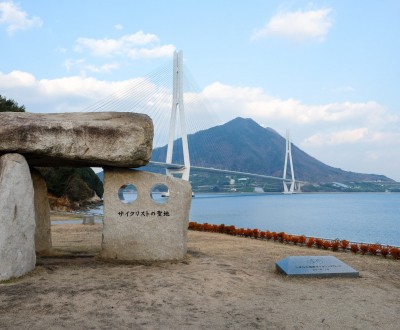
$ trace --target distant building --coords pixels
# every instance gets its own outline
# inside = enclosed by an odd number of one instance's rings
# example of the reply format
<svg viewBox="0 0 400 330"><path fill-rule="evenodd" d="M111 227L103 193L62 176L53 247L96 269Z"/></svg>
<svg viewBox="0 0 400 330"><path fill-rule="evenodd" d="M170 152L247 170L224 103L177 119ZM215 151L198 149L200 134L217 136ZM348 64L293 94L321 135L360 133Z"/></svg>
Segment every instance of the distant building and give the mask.
<svg viewBox="0 0 400 330"><path fill-rule="evenodd" d="M340 188L350 188L350 186L340 183L336 182L331 183L333 184L333 186Z"/></svg>

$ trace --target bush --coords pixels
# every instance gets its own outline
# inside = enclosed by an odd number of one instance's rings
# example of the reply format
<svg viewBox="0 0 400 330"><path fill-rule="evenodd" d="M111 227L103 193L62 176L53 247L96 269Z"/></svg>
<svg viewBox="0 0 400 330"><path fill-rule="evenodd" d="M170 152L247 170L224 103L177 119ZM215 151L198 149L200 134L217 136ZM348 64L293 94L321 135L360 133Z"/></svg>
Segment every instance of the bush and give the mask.
<svg viewBox="0 0 400 330"><path fill-rule="evenodd" d="M390 248L390 252L391 256L395 259L400 259L400 249L395 247L391 247L393 248Z"/></svg>
<svg viewBox="0 0 400 330"><path fill-rule="evenodd" d="M350 248L353 253L357 253L359 251L359 247L358 244L351 244Z"/></svg>
<svg viewBox="0 0 400 330"><path fill-rule="evenodd" d="M299 236L299 244L303 244L301 245L305 244L307 239L306 240L306 236L302 235L303 236Z"/></svg>
<svg viewBox="0 0 400 330"><path fill-rule="evenodd" d="M315 243L315 239L312 237L310 237L307 241L306 243L307 247L311 248Z"/></svg>
<svg viewBox="0 0 400 330"><path fill-rule="evenodd" d="M244 236L244 232L245 232L244 228L241 228L237 230L237 235L242 236Z"/></svg>
<svg viewBox="0 0 400 330"><path fill-rule="evenodd" d="M297 245L299 242L299 236L292 236L291 240L294 245Z"/></svg>
<svg viewBox="0 0 400 330"><path fill-rule="evenodd" d="M260 238L259 237L259 233L258 229L253 229L252 237L256 239Z"/></svg>
<svg viewBox="0 0 400 330"><path fill-rule="evenodd" d="M361 244L360 246L360 250L363 255L367 253L369 249L368 245L364 244Z"/></svg>
<svg viewBox="0 0 400 330"><path fill-rule="evenodd" d="M322 245L323 249L327 250L331 247L331 243L330 241L326 241L326 240L322 242Z"/></svg>
<svg viewBox="0 0 400 330"><path fill-rule="evenodd" d="M279 241L283 243L284 239L285 241L285 236L286 236L285 232L280 232L278 235Z"/></svg>
<svg viewBox="0 0 400 330"><path fill-rule="evenodd" d="M321 248L323 245L323 240L318 238L315 240L315 245L317 248Z"/></svg>
<svg viewBox="0 0 400 330"><path fill-rule="evenodd" d="M225 229L225 225L224 224L220 224L218 227L218 232L220 233L224 233Z"/></svg>
<svg viewBox="0 0 400 330"><path fill-rule="evenodd" d="M340 245L339 241L336 240L331 243L331 247L332 251L338 251L339 249L339 245Z"/></svg>
<svg viewBox="0 0 400 330"><path fill-rule="evenodd" d="M247 228L244 232L244 236L247 237L252 237L253 233L253 231L251 229Z"/></svg>
<svg viewBox="0 0 400 330"><path fill-rule="evenodd" d="M382 247L380 251L381 254L385 259L389 253L389 248L387 247Z"/></svg>
<svg viewBox="0 0 400 330"><path fill-rule="evenodd" d="M379 248L380 248L379 245L375 244L370 244L368 247L368 252L372 255L377 255Z"/></svg>
<svg viewBox="0 0 400 330"><path fill-rule="evenodd" d="M328 250L330 247L332 251L338 251L341 247L345 252L349 247L349 241L345 240L337 240L331 241L318 238L309 237L308 240L305 235L300 236L294 235L289 235L284 232L279 232L279 233L267 231L259 231L258 229L242 228L237 229L234 225L226 226L224 224L216 225L212 225L207 223L199 224L196 222L189 222L188 229L192 230L210 232L216 232L225 234L242 236L257 239L272 239L276 241L291 243L295 245L300 244L305 244L310 248L314 246ZM400 248L387 246L385 247L378 244L360 244L354 243L350 245L350 250L355 254L360 251L363 255L367 253L371 255L377 255L379 254L386 258L390 254L394 260L400 259Z"/></svg>
<svg viewBox="0 0 400 330"><path fill-rule="evenodd" d="M349 241L345 240L342 240L340 243L340 247L344 250L342 251L346 251L349 245Z"/></svg>
<svg viewBox="0 0 400 330"><path fill-rule="evenodd" d="M234 225L230 225L230 226L226 228L226 233L230 235L234 235L235 237L236 233L236 227Z"/></svg>

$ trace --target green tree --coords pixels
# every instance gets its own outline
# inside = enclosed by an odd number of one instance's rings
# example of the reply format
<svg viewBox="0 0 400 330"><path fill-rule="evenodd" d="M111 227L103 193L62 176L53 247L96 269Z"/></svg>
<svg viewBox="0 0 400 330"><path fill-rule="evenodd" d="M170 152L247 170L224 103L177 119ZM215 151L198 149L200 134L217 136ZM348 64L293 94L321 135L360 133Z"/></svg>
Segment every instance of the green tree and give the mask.
<svg viewBox="0 0 400 330"><path fill-rule="evenodd" d="M12 99L8 99L0 95L0 112L25 112L25 106L19 106L17 102Z"/></svg>

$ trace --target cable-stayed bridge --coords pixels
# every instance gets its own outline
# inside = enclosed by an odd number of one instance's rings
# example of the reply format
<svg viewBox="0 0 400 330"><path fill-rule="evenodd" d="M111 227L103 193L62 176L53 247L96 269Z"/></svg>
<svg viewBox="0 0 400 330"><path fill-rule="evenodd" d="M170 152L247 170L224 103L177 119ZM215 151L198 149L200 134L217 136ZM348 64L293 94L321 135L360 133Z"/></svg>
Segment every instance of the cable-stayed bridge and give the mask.
<svg viewBox="0 0 400 330"><path fill-rule="evenodd" d="M169 62L157 70L144 77L131 80L123 89L116 92L85 109L84 111L122 111L142 113L149 115L153 119L154 129L154 137L153 148L167 146L166 158L164 162L152 160L149 165L165 169L167 175L180 177L185 180L189 180L191 170L230 175L234 175L282 181L284 193L292 193L300 191L301 182L295 180L290 138L287 132L286 140L285 161L283 165L283 177L278 177L260 173L252 173L224 168L214 168L210 166L205 166L199 151L194 148L189 148L190 144L188 138L196 132L206 132L208 128L221 124L216 116L210 111L206 101L183 62L182 52L175 52L173 58L173 65ZM208 153L212 153L214 158L224 159L226 153L218 141L206 137L202 148L206 148ZM177 139L179 142L180 153L183 157L178 163L174 154L178 146Z"/></svg>

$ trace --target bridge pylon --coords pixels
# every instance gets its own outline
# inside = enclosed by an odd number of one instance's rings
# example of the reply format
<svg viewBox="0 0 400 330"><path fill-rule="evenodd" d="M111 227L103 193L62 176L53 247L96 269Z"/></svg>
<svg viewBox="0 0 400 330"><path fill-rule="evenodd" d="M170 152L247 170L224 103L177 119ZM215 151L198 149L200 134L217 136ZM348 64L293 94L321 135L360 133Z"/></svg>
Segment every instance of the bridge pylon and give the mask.
<svg viewBox="0 0 400 330"><path fill-rule="evenodd" d="M286 194L292 194L298 192L300 192L300 185L296 182L294 172L293 162L291 148L291 142L289 130L287 130L286 133L286 145L285 158L283 176L283 193ZM288 162L289 160L290 170L290 180L287 176L287 168Z"/></svg>
<svg viewBox="0 0 400 330"><path fill-rule="evenodd" d="M184 166L179 169L173 168L166 168L166 175L171 176L176 173L181 174L183 180L189 181L190 169L190 162L188 142L187 136L185 115L183 97L183 55L182 51L178 52L175 51L173 61L173 93L172 108L170 120L169 139L167 150L166 161L167 164L172 164L172 160L174 144L175 132L177 118L177 114L179 111L179 118L181 133L183 153L184 162Z"/></svg>

